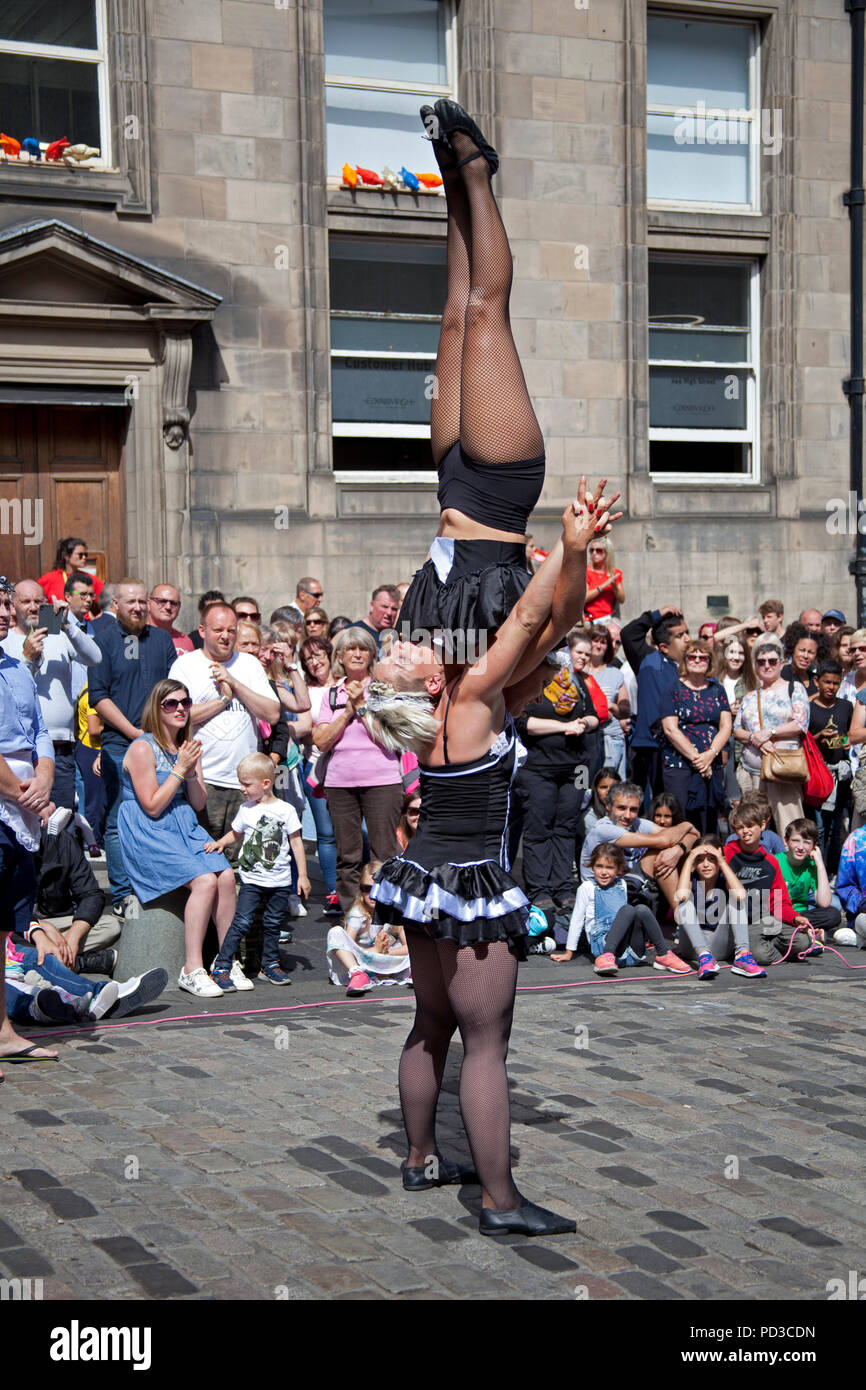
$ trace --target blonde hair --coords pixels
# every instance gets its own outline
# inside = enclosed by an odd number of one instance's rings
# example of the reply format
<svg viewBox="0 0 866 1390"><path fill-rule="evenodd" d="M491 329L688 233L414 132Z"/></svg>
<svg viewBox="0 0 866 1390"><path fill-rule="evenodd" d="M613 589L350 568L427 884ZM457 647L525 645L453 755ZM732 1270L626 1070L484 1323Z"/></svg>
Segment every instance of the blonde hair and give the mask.
<svg viewBox="0 0 866 1390"><path fill-rule="evenodd" d="M856 643L862 644L862 643L866 642L866 628L859 628L851 633L850 640L850 645L852 646Z"/></svg>
<svg viewBox="0 0 866 1390"><path fill-rule="evenodd" d="M351 626L340 631L334 641L331 662L331 673L337 679L345 679L346 674L342 659L343 653L347 647L354 646L359 647L370 655L371 659L370 668L375 662L378 655L376 642L369 632L362 628L355 626Z"/></svg>
<svg viewBox="0 0 866 1390"><path fill-rule="evenodd" d="M606 537L593 536L587 547L587 551L591 550L594 546L603 547L605 551L605 557L604 573L612 577L615 571L614 552L613 545L610 539Z"/></svg>
<svg viewBox="0 0 866 1390"><path fill-rule="evenodd" d="M359 880L359 886L358 891L349 909L349 913L360 911L370 922L372 915L366 904ZM382 866L383 861L373 859L364 864L361 871L361 879L370 872L374 876Z"/></svg>
<svg viewBox="0 0 866 1390"><path fill-rule="evenodd" d="M242 776L262 780L267 778L273 783L276 769L271 758L264 754L257 752L245 756L238 764L236 770L238 777Z"/></svg>
<svg viewBox="0 0 866 1390"><path fill-rule="evenodd" d="M397 753L409 751L420 757L428 750L438 734L439 722L432 713L431 698L426 691L399 690L389 682L371 680L365 699L366 711L362 719L369 735L387 751Z"/></svg>

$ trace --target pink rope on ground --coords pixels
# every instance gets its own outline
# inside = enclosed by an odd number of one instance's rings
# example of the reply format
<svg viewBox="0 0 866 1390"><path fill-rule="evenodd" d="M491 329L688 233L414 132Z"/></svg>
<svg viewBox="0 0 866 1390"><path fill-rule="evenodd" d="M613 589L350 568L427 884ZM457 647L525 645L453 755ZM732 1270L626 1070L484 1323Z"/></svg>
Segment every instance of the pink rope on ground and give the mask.
<svg viewBox="0 0 866 1390"><path fill-rule="evenodd" d="M69 1036L81 1033L90 1034L117 1029L157 1026L161 1024L208 1019L226 1019L250 1017L324 1007L394 1002L404 1002L414 1000L414 993L403 996L390 996L386 999L366 997L349 1001L344 998L289 1005L214 1013L204 1013L155 1019L145 1019L119 1023L97 1023L83 1028L63 1028L52 1030L41 1029L38 1034L26 1033L20 1034L36 1041L40 1038L56 1036ZM651 982L655 984L672 983L695 976L697 972L691 969L688 973L659 977L636 974L625 977L604 977L553 984L517 986L517 992L539 992L579 988L588 986ZM866 965L852 966L836 948L824 945L823 949L837 955L849 970L858 971L866 970ZM791 949L791 945L781 961L769 963L774 966L784 963ZM721 964L719 970L732 970L732 964ZM803 959L803 953L798 953L798 959Z"/></svg>

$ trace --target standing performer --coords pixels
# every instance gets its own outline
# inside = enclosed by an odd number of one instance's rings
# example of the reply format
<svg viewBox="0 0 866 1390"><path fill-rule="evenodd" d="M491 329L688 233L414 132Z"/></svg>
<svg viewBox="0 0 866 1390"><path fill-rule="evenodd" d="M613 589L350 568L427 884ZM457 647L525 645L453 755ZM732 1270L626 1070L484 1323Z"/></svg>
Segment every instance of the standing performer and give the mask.
<svg viewBox="0 0 866 1390"><path fill-rule="evenodd" d="M500 628L486 656L447 683L443 668L430 647L395 641L387 658L378 663L363 706L357 710L372 734L387 748L411 748L424 759L419 769L422 801L418 828L403 857L387 861L376 876L374 920L379 924L400 923L405 927L416 997L416 1018L401 1058L398 1083L410 1151L402 1171L404 1188L415 1191L472 1179L482 1182L481 1234L516 1232L529 1236L573 1232L576 1224L524 1199L512 1181L509 1150L510 1120L506 1058L514 1005L518 959L524 958L529 901L509 874L506 847L511 784L523 754L503 692L521 690L524 699L536 699L545 676L538 663L581 613L585 595L586 546L594 535L609 530L608 502L597 492L587 501L582 479L577 501L563 515L563 537ZM450 1039L458 1028L465 1048L460 1081L460 1106L478 1178L439 1155L435 1133L436 1107Z"/></svg>
<svg viewBox="0 0 866 1390"><path fill-rule="evenodd" d="M413 579L400 612L399 630L404 640L421 640L421 633L446 633L445 661L461 664L467 658L448 644L496 632L530 581L526 557L526 524L543 488L545 467L543 439L526 386L509 319L509 300L513 274L512 254L490 183L500 161L470 117L454 101L442 100L420 109L444 182L447 205L447 296L442 318L431 410L431 446L439 477L440 526L428 560Z"/></svg>

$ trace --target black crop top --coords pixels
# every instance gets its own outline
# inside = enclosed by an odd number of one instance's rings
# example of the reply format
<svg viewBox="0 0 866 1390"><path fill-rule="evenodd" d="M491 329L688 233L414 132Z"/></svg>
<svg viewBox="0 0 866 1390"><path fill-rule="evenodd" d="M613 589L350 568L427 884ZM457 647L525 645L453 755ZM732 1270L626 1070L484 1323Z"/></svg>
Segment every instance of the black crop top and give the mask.
<svg viewBox="0 0 866 1390"><path fill-rule="evenodd" d="M500 464L483 464L469 457L462 449L458 440L444 456L438 467L438 498L441 511L451 508L492 529L524 535L527 531L528 519L541 494L545 473L545 456L519 462Z"/></svg>

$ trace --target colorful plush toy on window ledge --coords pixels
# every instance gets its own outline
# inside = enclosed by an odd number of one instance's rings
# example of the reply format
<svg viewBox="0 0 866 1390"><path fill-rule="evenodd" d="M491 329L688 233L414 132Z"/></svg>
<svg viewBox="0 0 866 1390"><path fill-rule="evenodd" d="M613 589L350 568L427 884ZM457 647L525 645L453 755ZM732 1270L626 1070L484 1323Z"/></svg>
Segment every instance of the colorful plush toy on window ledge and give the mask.
<svg viewBox="0 0 866 1390"><path fill-rule="evenodd" d="M73 144L64 149L62 155L63 163L71 167L79 167L87 162L100 156L100 149L82 144Z"/></svg>
<svg viewBox="0 0 866 1390"><path fill-rule="evenodd" d="M424 172L415 173L403 166L397 174L386 164L381 174L359 165L353 166L346 162L341 169L343 187L354 190L360 187L390 192L433 193L443 186L443 180L439 174Z"/></svg>
<svg viewBox="0 0 866 1390"><path fill-rule="evenodd" d="M6 158L18 158L21 148L20 142L4 133L0 133L0 146Z"/></svg>
<svg viewBox="0 0 866 1390"><path fill-rule="evenodd" d="M45 156L46 161L55 162L59 161L65 149L69 148L70 143L64 135L61 139L51 143L46 147Z"/></svg>

